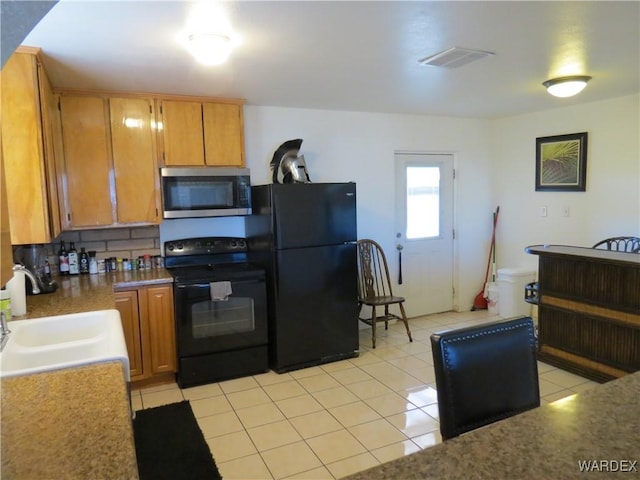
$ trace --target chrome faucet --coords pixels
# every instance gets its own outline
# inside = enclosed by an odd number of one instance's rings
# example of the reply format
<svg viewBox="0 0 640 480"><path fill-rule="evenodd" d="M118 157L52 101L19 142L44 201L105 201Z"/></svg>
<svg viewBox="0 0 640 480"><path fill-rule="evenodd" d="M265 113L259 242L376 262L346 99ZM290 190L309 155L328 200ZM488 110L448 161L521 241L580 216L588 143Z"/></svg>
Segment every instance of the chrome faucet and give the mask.
<svg viewBox="0 0 640 480"><path fill-rule="evenodd" d="M3 350L5 345L8 340L10 331L8 327L4 311L0 311L0 352Z"/></svg>
<svg viewBox="0 0 640 480"><path fill-rule="evenodd" d="M20 264L13 265L13 271L22 271L25 275L31 282L32 286L32 292L34 295L40 293L40 290L38 282L34 274L28 269L24 266Z"/></svg>

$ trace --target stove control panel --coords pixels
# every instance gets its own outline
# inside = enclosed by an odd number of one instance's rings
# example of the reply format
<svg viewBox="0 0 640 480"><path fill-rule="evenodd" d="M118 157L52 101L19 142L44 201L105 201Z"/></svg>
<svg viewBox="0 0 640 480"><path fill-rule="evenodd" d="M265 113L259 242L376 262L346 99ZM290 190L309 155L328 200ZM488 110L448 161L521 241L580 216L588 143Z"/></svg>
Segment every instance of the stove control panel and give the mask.
<svg viewBox="0 0 640 480"><path fill-rule="evenodd" d="M194 238L168 241L164 243L165 257L171 257L199 255L247 252L247 246L245 238L233 237L203 237L199 238Z"/></svg>

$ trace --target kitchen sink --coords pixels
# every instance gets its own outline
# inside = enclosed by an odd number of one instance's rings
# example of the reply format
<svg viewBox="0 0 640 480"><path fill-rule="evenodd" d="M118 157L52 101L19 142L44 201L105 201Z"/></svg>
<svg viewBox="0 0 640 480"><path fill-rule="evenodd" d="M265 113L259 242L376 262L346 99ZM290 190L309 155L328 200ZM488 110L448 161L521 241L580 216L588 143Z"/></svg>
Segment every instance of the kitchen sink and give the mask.
<svg viewBox="0 0 640 480"><path fill-rule="evenodd" d="M120 361L123 365L123 371L126 381L130 381L129 361L119 312L114 309L40 318L31 320L22 320L9 322L10 335L4 349L0 355L0 377L8 377L25 375L109 361Z"/></svg>

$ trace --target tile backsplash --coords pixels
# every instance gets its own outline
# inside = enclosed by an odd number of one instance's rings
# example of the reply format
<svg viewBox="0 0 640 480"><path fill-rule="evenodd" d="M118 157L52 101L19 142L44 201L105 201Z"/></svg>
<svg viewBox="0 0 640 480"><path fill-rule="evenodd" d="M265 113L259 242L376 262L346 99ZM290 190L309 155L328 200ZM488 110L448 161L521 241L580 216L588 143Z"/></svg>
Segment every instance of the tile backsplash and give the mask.
<svg viewBox="0 0 640 480"><path fill-rule="evenodd" d="M74 242L77 252L83 247L88 251L96 251L96 259L102 259L111 257L122 258L136 258L144 254L161 255L161 248L159 234L159 229L156 225L147 227L117 228L75 231L66 231L56 238L53 243L44 245L53 274L58 272L58 257L57 253L60 247L60 242L64 239L68 251L70 242ZM14 259L20 262L21 246L14 246Z"/></svg>

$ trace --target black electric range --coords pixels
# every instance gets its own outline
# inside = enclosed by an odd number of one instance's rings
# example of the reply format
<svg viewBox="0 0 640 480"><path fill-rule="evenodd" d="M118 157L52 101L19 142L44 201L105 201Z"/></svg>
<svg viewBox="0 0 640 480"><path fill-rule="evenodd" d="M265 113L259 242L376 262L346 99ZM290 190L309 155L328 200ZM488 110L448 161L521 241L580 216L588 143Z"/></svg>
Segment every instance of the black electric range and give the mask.
<svg viewBox="0 0 640 480"><path fill-rule="evenodd" d="M267 301L264 270L247 261L248 250L245 239L234 237L203 237L169 241L164 244L165 266L174 278L174 297L178 361L177 379L182 388L262 372L268 370L268 340Z"/></svg>

